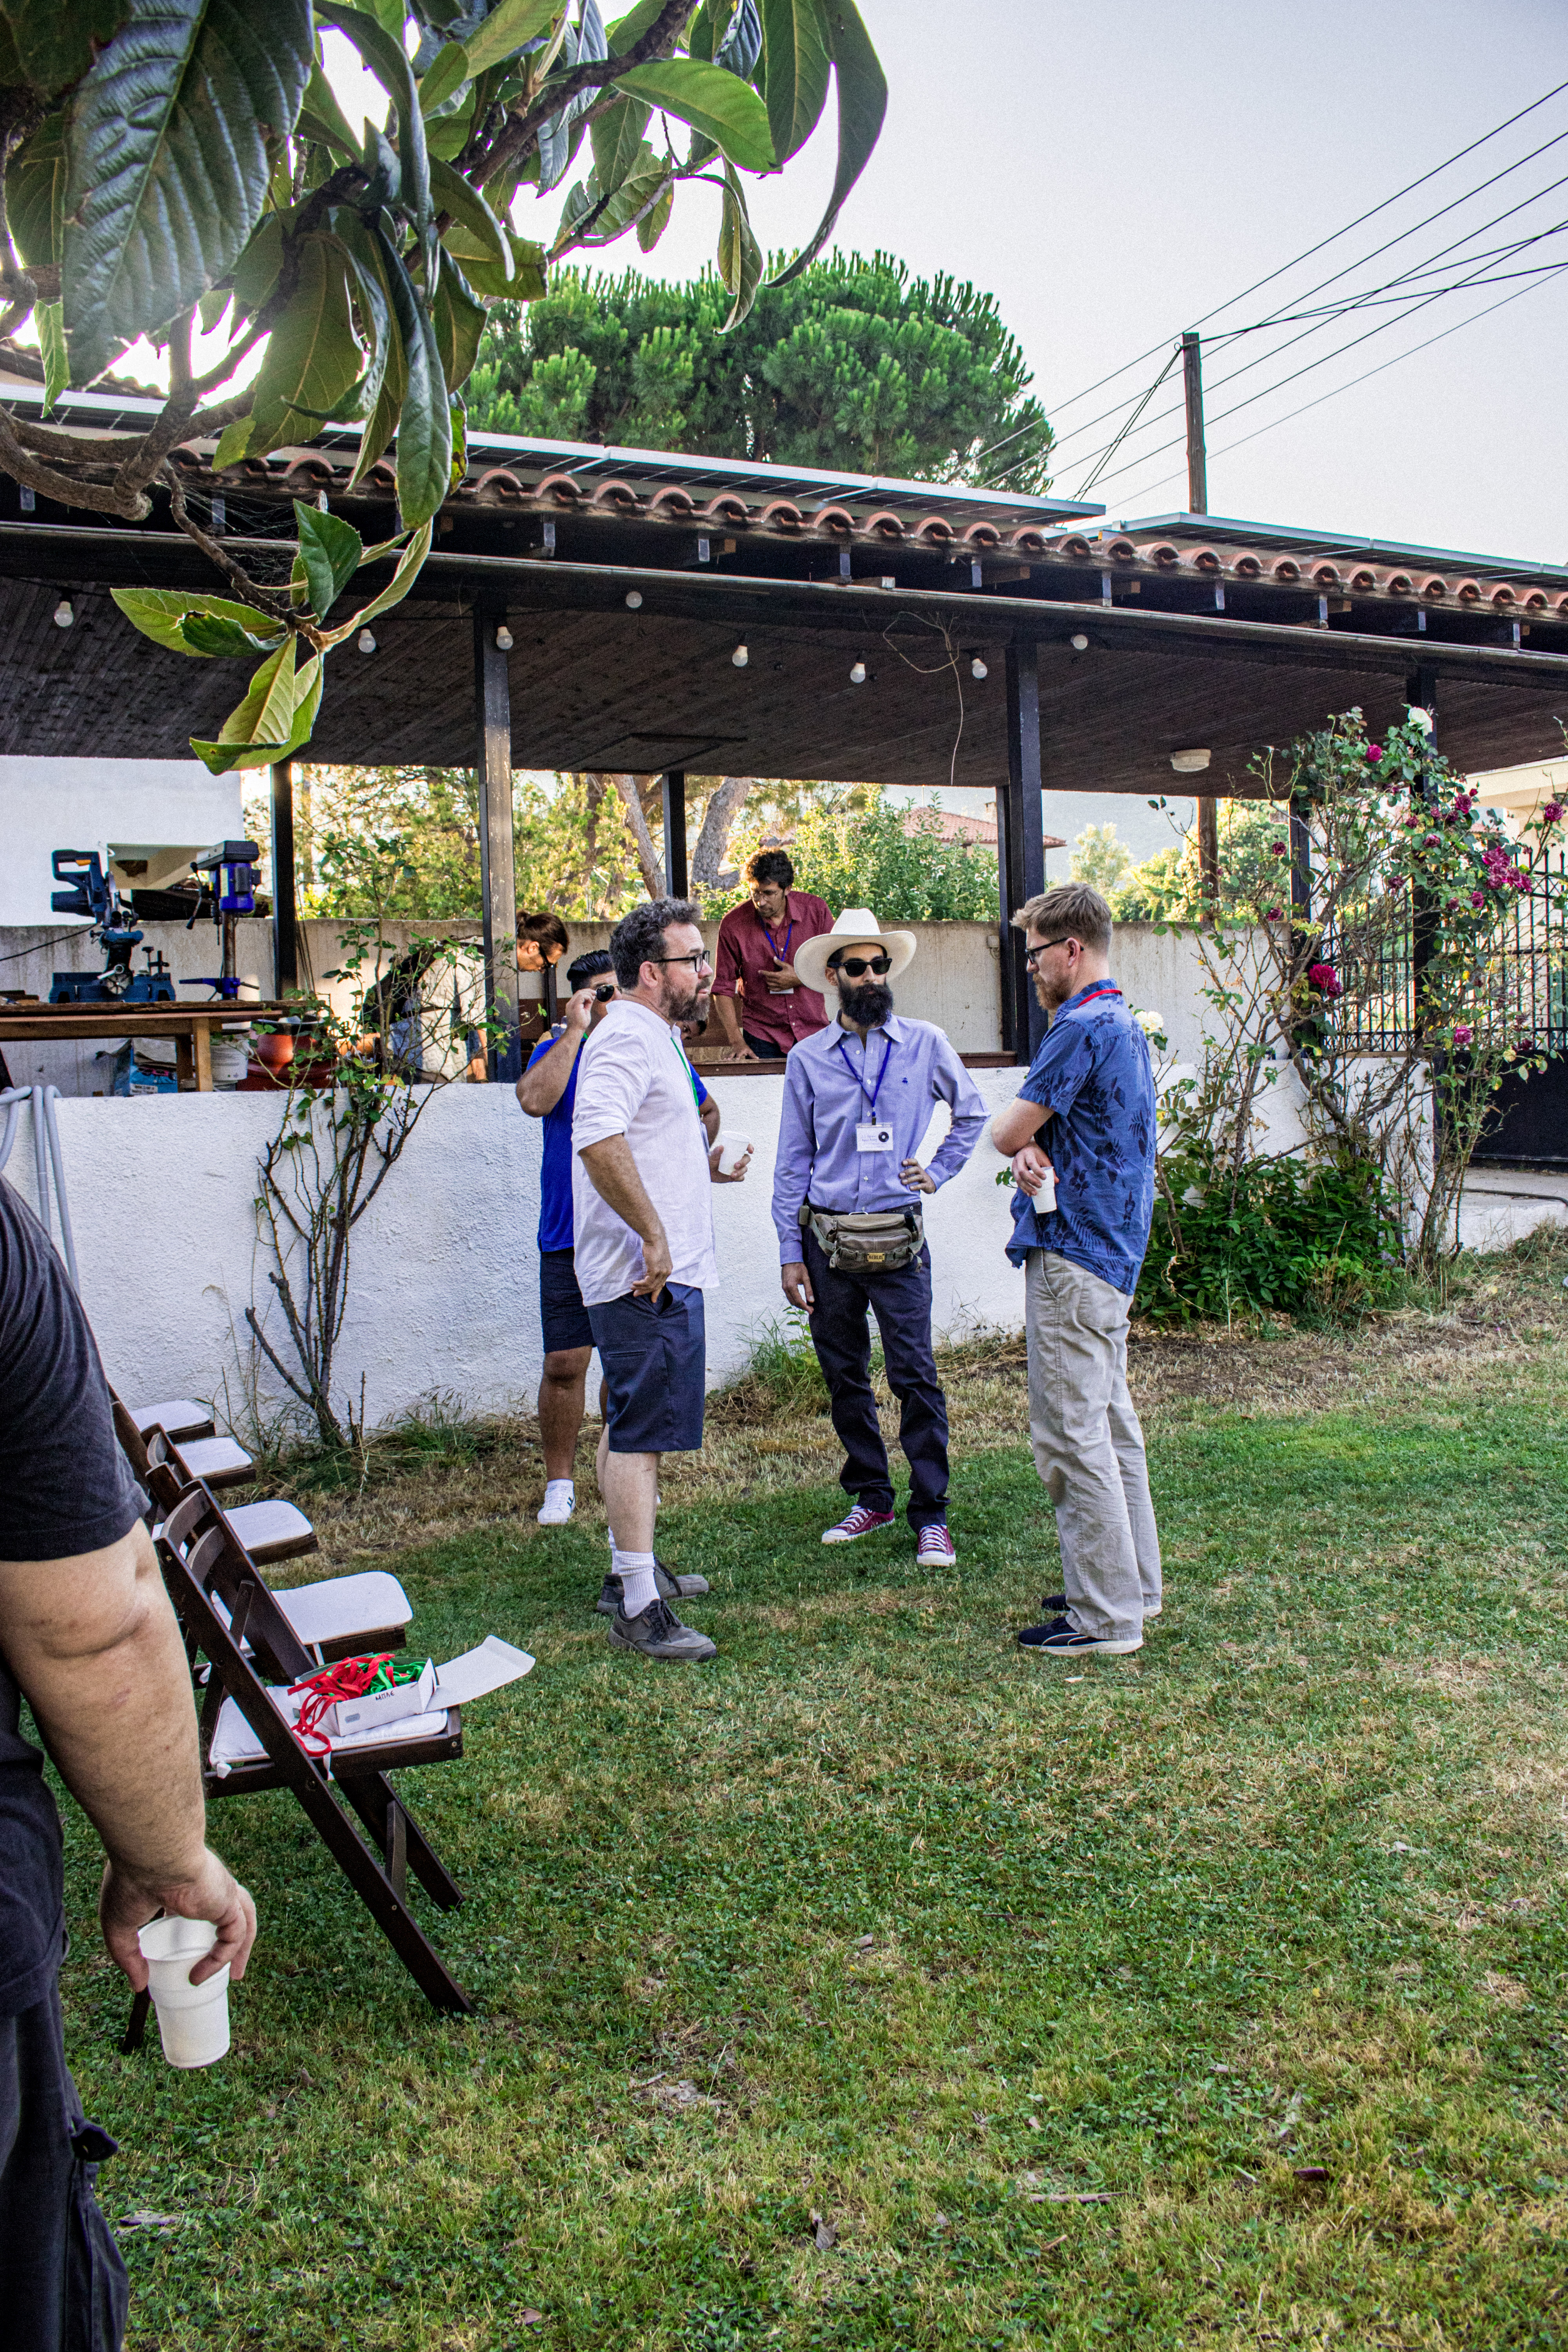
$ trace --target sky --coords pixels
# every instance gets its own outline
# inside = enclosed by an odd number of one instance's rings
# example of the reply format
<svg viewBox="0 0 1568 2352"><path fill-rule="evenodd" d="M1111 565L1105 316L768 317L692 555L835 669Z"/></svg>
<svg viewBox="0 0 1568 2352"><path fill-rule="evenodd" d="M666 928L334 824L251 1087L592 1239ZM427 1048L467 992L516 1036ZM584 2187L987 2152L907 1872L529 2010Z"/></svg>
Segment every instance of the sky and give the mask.
<svg viewBox="0 0 1568 2352"><path fill-rule="evenodd" d="M1152 381L1183 328L1205 320L1210 511L1219 516L1386 538L1435 548L1568 562L1568 469L1563 463L1562 374L1568 348L1568 276L1500 283L1436 301L1418 318L1382 306L1310 332L1288 357L1267 355L1310 320L1217 344L1220 332L1371 288L1430 262L1429 289L1479 268L1500 273L1568 257L1568 234L1478 266L1484 249L1568 226L1568 88L1494 139L1485 135L1568 79L1568 6L1553 0L860 0L890 85L887 127L836 232L841 247L891 250L921 274L946 271L994 291L1059 436L1058 495L1077 495L1097 453ZM1114 522L1186 509L1184 451L1155 449L1182 429L1179 414L1127 442L1093 491ZM752 184L752 220L766 248L798 246L818 216L834 165L830 120L779 179ZM638 266L670 278L692 274L713 253L718 198L687 187L660 246ZM1226 420L1223 409L1362 334L1367 341ZM1110 808L1142 856L1169 839L1168 821ZM1433 346L1292 418L1287 413L1437 334ZM1055 798L1054 829L1070 834L1100 810ZM1384 200L1481 140L1486 142L1390 206ZM1242 300L1247 290L1326 238L1325 250ZM535 234L556 209L523 201L517 223ZM353 68L332 73L351 110L358 89ZM1226 390L1220 379L1262 354L1266 362ZM637 258L630 239L604 256L612 268ZM1170 382L1150 402L1150 418L1176 396ZM1089 386L1139 362L1087 399Z"/></svg>

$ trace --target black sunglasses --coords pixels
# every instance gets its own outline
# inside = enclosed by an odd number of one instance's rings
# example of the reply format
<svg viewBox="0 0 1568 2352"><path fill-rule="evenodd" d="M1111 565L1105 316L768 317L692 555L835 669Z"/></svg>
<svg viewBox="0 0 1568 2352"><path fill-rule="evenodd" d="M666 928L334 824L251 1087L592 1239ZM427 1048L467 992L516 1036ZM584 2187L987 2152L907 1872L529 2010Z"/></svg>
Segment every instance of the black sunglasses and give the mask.
<svg viewBox="0 0 1568 2352"><path fill-rule="evenodd" d="M858 979L868 971L879 976L890 971L890 958L886 954L880 953L868 960L857 957L834 958L827 969Z"/></svg>
<svg viewBox="0 0 1568 2352"><path fill-rule="evenodd" d="M1026 950L1025 960L1026 970L1032 972L1037 968L1038 956L1056 945L1072 943L1072 935L1062 935L1056 939L1042 942L1037 946Z"/></svg>

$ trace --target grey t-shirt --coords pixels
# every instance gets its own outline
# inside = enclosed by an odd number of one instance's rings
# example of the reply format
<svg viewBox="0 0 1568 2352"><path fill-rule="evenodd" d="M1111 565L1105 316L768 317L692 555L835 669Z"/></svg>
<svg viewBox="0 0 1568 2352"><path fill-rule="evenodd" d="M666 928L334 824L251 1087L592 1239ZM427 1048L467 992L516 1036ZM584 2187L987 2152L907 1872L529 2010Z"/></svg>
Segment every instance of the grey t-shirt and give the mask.
<svg viewBox="0 0 1568 2352"><path fill-rule="evenodd" d="M92 1334L66 1273L39 1223L0 1178L0 1562L63 1559L105 1548L127 1534L146 1505L115 1438L109 1391ZM17 2015L46 1996L61 1955L63 1927L61 1836L58 1813L43 1778L43 1756L19 1734L20 1691L0 1652L0 2014Z"/></svg>

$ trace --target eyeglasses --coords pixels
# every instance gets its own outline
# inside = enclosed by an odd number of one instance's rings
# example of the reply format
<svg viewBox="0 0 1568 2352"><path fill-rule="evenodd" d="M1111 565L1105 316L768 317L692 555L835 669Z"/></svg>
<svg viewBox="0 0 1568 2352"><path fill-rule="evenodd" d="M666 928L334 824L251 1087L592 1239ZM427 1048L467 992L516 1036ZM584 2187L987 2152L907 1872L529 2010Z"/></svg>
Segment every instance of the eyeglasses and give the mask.
<svg viewBox="0 0 1568 2352"><path fill-rule="evenodd" d="M1055 945L1073 944L1072 935L1064 935L1056 939L1043 942L1037 946L1026 950L1025 958L1026 969L1032 973L1037 969L1038 958Z"/></svg>
<svg viewBox="0 0 1568 2352"><path fill-rule="evenodd" d="M834 960L828 966L828 970L858 979L868 971L879 976L884 975L890 971L890 958L886 954L879 954L869 959L848 957Z"/></svg>
<svg viewBox="0 0 1568 2352"><path fill-rule="evenodd" d="M690 964L696 973L704 969L710 971L714 968L710 957L705 950L679 956L663 956L649 960L665 964Z"/></svg>

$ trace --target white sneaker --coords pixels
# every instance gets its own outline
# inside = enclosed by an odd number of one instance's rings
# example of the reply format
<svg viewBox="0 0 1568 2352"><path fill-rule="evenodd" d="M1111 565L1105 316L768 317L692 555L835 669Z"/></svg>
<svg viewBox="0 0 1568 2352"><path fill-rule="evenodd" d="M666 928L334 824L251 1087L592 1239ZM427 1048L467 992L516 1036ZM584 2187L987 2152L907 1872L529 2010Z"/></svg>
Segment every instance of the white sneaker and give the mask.
<svg viewBox="0 0 1568 2352"><path fill-rule="evenodd" d="M571 1521L575 1512L575 1491L574 1480L567 1479L548 1481L543 1503L537 1515L538 1525L545 1526L562 1526Z"/></svg>

